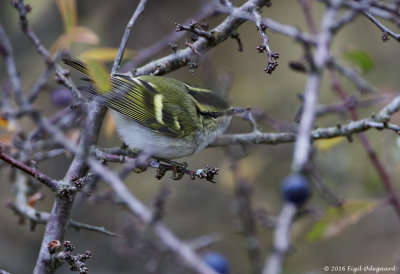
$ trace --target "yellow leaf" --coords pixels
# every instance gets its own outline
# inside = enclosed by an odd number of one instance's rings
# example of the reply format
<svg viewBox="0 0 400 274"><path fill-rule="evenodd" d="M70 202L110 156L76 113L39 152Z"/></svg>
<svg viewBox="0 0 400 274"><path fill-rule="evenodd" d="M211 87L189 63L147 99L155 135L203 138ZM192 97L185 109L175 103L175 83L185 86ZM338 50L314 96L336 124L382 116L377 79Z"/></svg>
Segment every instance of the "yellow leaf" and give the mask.
<svg viewBox="0 0 400 274"><path fill-rule="evenodd" d="M105 66L101 63L95 60L89 59L85 61L88 69L88 73L90 78L94 83L95 88L101 93L105 93L109 91L111 89L110 76L110 75Z"/></svg>
<svg viewBox="0 0 400 274"><path fill-rule="evenodd" d="M117 54L118 50L117 48L111 48L104 47L100 48L95 48L84 52L78 56L78 59L85 60L90 59L95 60L101 62L105 62L114 61L115 58ZM126 49L123 58L132 58L136 52L132 50Z"/></svg>
<svg viewBox="0 0 400 274"><path fill-rule="evenodd" d="M74 43L97 44L99 42L99 38L96 33L95 33L91 30L88 28L80 26L79 26L72 28L67 32L61 35L56 41L53 45L51 51L55 52L61 49L67 49L72 45L70 44Z"/></svg>
<svg viewBox="0 0 400 274"><path fill-rule="evenodd" d="M321 151L327 151L331 149L333 147L339 144L347 138L344 137L335 137L335 138L319 140L315 141L315 145L318 150Z"/></svg>
<svg viewBox="0 0 400 274"><path fill-rule="evenodd" d="M376 209L379 205L383 204L376 200L362 199L358 200L350 200L345 203L342 207L331 207L326 210L324 215L314 226L309 232L307 237L309 241L313 241L321 239L326 239L334 236L338 234L345 228L358 222L362 218Z"/></svg>
<svg viewBox="0 0 400 274"><path fill-rule="evenodd" d="M7 131L12 133L13 132L17 131L19 128L18 124L13 120L9 120L3 117L0 117L0 128L3 128L7 130Z"/></svg>
<svg viewBox="0 0 400 274"><path fill-rule="evenodd" d="M63 23L65 31L67 32L73 28L77 26L77 13L76 0L56 0L56 3L63 20Z"/></svg>
<svg viewBox="0 0 400 274"><path fill-rule="evenodd" d="M107 138L111 138L114 134L116 129L116 125L114 120L110 112L107 112L105 119L104 125L105 135Z"/></svg>
<svg viewBox="0 0 400 274"><path fill-rule="evenodd" d="M6 119L2 117L0 117L0 128L7 128L9 124L7 119Z"/></svg>

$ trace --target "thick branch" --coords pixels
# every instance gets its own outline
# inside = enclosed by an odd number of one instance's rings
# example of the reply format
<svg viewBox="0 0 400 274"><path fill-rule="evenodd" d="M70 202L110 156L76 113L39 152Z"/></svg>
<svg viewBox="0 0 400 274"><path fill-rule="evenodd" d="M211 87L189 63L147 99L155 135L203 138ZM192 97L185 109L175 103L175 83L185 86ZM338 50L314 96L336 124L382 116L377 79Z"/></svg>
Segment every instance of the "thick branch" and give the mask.
<svg viewBox="0 0 400 274"><path fill-rule="evenodd" d="M183 49L163 58L156 60L136 69L130 74L134 76L149 74L162 75L177 69L186 65L196 56L195 52L204 53L227 39L231 36L232 32L236 30L245 20L239 17L230 16L215 28L210 31L210 33L214 33L214 40L208 40L204 37L200 37L199 40L192 44L193 49L189 48ZM262 7L265 2L264 0L249 0L237 10L242 12L257 7Z"/></svg>
<svg viewBox="0 0 400 274"><path fill-rule="evenodd" d="M304 170L307 166L311 150L310 135L314 123L316 107L318 103L318 95L323 71L330 57L329 47L333 36L331 27L336 20L336 15L339 7L340 1L332 1L332 5L327 8L321 23L321 31L317 36L316 49L311 64L312 70L308 77L308 78L304 94L304 103L302 116L299 127L299 130L293 154L292 169L296 172Z"/></svg>

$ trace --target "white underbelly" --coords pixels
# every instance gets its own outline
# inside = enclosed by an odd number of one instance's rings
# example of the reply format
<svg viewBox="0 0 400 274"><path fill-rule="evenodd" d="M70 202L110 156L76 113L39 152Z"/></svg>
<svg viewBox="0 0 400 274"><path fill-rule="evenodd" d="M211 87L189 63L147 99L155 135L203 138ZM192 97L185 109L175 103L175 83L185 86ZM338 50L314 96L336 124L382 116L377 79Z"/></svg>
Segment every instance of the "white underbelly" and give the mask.
<svg viewBox="0 0 400 274"><path fill-rule="evenodd" d="M198 146L195 142L189 142L183 139L168 137L155 132L152 130L136 122L113 110L111 110L113 118L114 118L117 125L117 131L123 140L130 148L148 153L154 156L169 159L181 158L193 154L196 150Z"/></svg>
<svg viewBox="0 0 400 274"><path fill-rule="evenodd" d="M230 123L231 117L225 117L224 119L220 119L218 125L212 131L211 129L205 132L200 131L187 138L192 138L188 141L182 138L174 138L166 136L156 132L113 110L111 111L117 125L117 131L125 143L132 149L146 152L154 156L169 159L175 159L185 157L204 149L226 130Z"/></svg>

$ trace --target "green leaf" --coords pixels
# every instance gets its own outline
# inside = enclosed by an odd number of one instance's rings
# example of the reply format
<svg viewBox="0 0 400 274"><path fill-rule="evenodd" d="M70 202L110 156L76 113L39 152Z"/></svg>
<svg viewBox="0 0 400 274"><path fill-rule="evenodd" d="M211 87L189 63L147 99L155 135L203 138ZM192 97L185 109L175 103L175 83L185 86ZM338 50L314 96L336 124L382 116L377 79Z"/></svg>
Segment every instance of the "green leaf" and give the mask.
<svg viewBox="0 0 400 274"><path fill-rule="evenodd" d="M381 205L380 201L376 200L360 199L362 200L350 200L346 202L342 207L329 207L326 211L322 219L320 219L308 233L307 238L310 241L314 241L323 239L327 239L334 236L338 234L345 228L350 225L357 223L360 219L373 211L380 205Z"/></svg>
<svg viewBox="0 0 400 274"><path fill-rule="evenodd" d="M371 70L374 66L374 62L370 55L364 51L357 49L353 50L348 50L343 52L343 58L348 61L356 65L360 68L363 73L365 73Z"/></svg>

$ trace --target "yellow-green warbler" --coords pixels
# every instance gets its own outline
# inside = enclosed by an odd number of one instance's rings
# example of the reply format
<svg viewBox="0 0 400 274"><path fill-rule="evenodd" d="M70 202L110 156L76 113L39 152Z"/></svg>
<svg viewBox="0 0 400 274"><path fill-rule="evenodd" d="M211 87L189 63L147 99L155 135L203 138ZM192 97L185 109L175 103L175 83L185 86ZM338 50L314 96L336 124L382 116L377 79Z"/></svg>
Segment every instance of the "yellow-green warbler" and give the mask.
<svg viewBox="0 0 400 274"><path fill-rule="evenodd" d="M138 151L145 151L154 156L167 159L174 159L188 156L201 150L211 143L226 130L229 125L234 109L224 100L212 91L191 86L181 81L169 78L157 76L146 76L132 77L120 74L110 75L110 88L105 92L98 91L94 86L80 87L80 91L86 93L93 99L110 108L116 123L118 132L124 142L131 148ZM88 68L83 62L73 59L63 59L64 63L86 75L92 80Z"/></svg>

